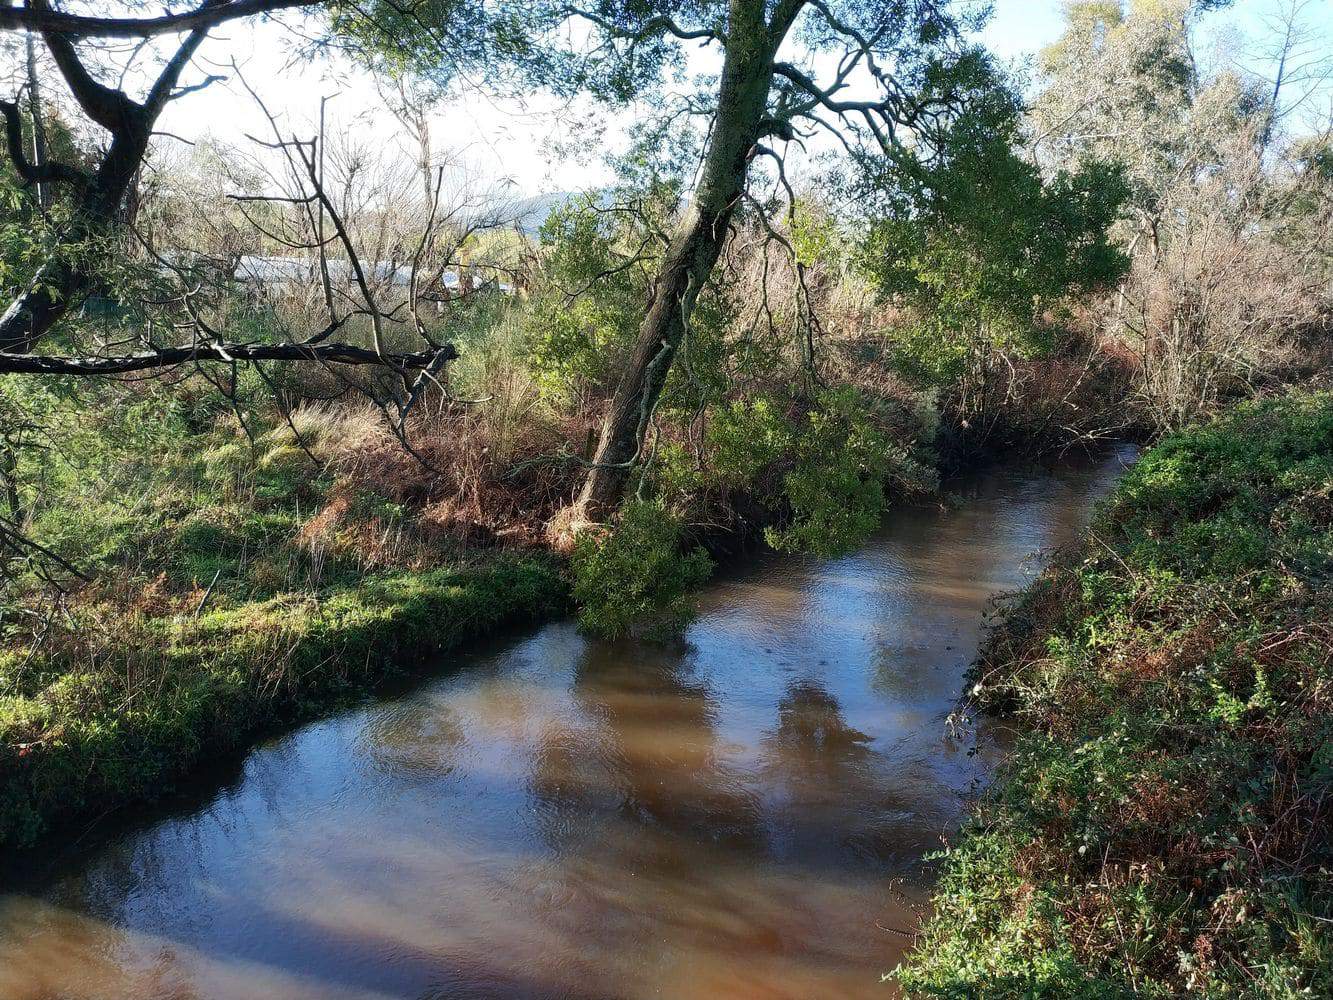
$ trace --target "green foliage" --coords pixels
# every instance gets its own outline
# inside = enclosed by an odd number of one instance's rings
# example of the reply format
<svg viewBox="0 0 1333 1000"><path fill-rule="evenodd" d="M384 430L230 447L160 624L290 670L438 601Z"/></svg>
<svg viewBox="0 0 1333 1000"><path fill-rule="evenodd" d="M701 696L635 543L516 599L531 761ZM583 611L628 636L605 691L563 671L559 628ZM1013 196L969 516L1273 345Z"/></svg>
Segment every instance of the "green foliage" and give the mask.
<svg viewBox="0 0 1333 1000"><path fill-rule="evenodd" d="M645 237L619 213L604 213L590 199L554 211L542 227L541 238L545 252L544 275L547 286L533 307L531 318L531 364L539 383L547 394L562 399L571 397L588 388L603 387L633 339L646 295L647 273L644 264L632 258Z"/></svg>
<svg viewBox="0 0 1333 1000"><path fill-rule="evenodd" d="M635 119L629 126L629 146L623 154L613 156L610 161L617 178L616 191L631 201L638 201L637 195L643 192L670 192L674 200L686 188L703 152L702 137L690 122L674 117L649 117Z"/></svg>
<svg viewBox="0 0 1333 1000"><path fill-rule="evenodd" d="M57 252L76 255L76 247L62 248L60 237L70 221L70 193L59 186L47 184L45 188L49 202L44 212L39 200L37 185L24 185L6 156L0 160L0 295L8 296L31 281L41 264ZM44 110L44 130L48 158L68 164L79 164L85 161L84 151L79 149L74 134L57 109L48 105ZM22 111L21 143L23 149L32 150L32 122L26 98L19 101Z"/></svg>
<svg viewBox="0 0 1333 1000"><path fill-rule="evenodd" d="M926 162L906 153L885 167L857 262L885 296L913 307L918 318L893 334L905 374L935 386L959 379L978 344L1038 354L1048 346L1047 323L1069 297L1112 283L1124 273L1128 261L1108 240L1108 231L1118 217L1126 189L1119 170L1093 161L1049 179L1017 149L1020 106L1014 97L998 86L951 125L937 156Z"/></svg>
<svg viewBox="0 0 1333 1000"><path fill-rule="evenodd" d="M934 474L912 458L904 447L881 428L871 399L851 388L826 391L817 409L811 409L790 440L791 467L784 477L783 493L792 515L786 524L765 529L765 537L769 544L782 551L805 552L824 557L840 554L863 542L880 523L888 501L886 486L917 493L935 487Z"/></svg>
<svg viewBox="0 0 1333 1000"><path fill-rule="evenodd" d="M1333 395L1317 393L1242 407L1219 421L1173 435L1145 454L1099 513L1088 551L1054 570L1018 600L978 666L977 697L1017 708L1028 730L971 829L944 855L944 874L925 936L903 970L905 987L915 996L1146 997L1291 998L1333 994L1333 944L1325 931L1333 916L1333 856L1327 836L1333 781L1328 748L1333 737L1333 576Z"/></svg>
<svg viewBox="0 0 1333 1000"><path fill-rule="evenodd" d="M738 488L750 485L765 467L778 461L791 446L793 431L777 402L770 398L760 397L750 401L734 401L714 413L708 427L707 437L713 474L723 487Z"/></svg>
<svg viewBox="0 0 1333 1000"><path fill-rule="evenodd" d="M646 625L653 634L665 635L680 629L693 613L688 594L710 576L713 562L699 546L683 551L683 526L680 518L657 502L632 500L624 505L612 529L604 533L584 532L578 540L573 557L574 597L580 608L580 623L592 632L611 637L623 635L636 625Z"/></svg>
<svg viewBox="0 0 1333 1000"><path fill-rule="evenodd" d="M524 320L529 345L527 362L544 394L553 404L577 400L592 392L607 392L637 334L649 291L649 280L662 252L662 233L670 229L679 203L679 181L664 178L650 169L643 188L619 193L619 203L635 205L635 211L608 211L590 196L555 210L541 230L543 261L541 288ZM694 411L721 398L727 387L726 332L735 312L726 295L711 286L700 295L691 313L689 330L658 407L661 412Z"/></svg>
<svg viewBox="0 0 1333 1000"><path fill-rule="evenodd" d="M833 216L808 200L798 200L792 215L789 236L797 261L807 267L820 263L836 265L841 255L843 236Z"/></svg>
<svg viewBox="0 0 1333 1000"><path fill-rule="evenodd" d="M118 609L81 608L67 630L61 627L34 656L0 652L0 846L28 846L53 825L130 802L152 800L170 792L174 782L204 758L239 750L260 728L349 702L387 677L407 669L416 658L511 623L553 614L565 608L566 584L552 563L542 558L496 558L488 566L373 575L333 587L321 594L287 593L212 610L200 616L154 617ZM208 536L228 546L227 530L196 524L182 533L187 544L205 544ZM103 609L112 613L111 622L100 620Z"/></svg>
<svg viewBox="0 0 1333 1000"><path fill-rule="evenodd" d="M765 541L778 550L833 557L861 544L878 525L894 497L932 491L938 484L935 472L912 455L884 402L849 386L825 390L814 402L800 406L767 396L733 401L711 413L705 434L702 461L674 444L662 446L649 478L653 495L678 509L694 512L712 496L744 495L766 510L771 523L764 530ZM797 419L787 415L792 408L801 413Z"/></svg>
<svg viewBox="0 0 1333 1000"><path fill-rule="evenodd" d="M535 38L543 21L541 4L506 0L485 4L467 4L452 0L422 0L409 8L391 0L371 0L367 4L337 0L329 5L330 26L338 44L371 66L400 77L415 76L444 88L462 72L483 73L499 88L525 73L537 82L553 75L555 67L536 47Z"/></svg>

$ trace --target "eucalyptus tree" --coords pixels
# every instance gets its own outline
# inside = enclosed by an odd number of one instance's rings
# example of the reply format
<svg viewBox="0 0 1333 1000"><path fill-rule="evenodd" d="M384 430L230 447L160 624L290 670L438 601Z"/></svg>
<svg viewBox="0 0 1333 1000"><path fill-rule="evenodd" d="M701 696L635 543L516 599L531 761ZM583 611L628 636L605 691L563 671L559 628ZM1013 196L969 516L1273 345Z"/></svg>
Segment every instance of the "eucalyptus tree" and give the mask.
<svg viewBox="0 0 1333 1000"><path fill-rule="evenodd" d="M1313 29L1300 22L1304 4L1288 4L1284 18L1269 24L1271 72L1224 65L1209 72L1194 55L1200 15L1223 4L1201 0L1168 0L1121 9L1120 4L1082 0L1067 7L1065 32L1042 55L1042 82L1032 113L1034 159L1049 171L1100 161L1119 163L1130 188L1125 223L1119 234L1133 265L1119 287L1109 317L1110 331L1136 350L1140 396L1153 420L1175 427L1264 381L1292 360L1296 331L1325 322L1329 309L1327 248L1333 188L1303 159L1311 137L1296 140L1287 125L1326 72L1308 40ZM1327 128L1320 128L1314 146L1327 142Z"/></svg>
<svg viewBox="0 0 1333 1000"><path fill-rule="evenodd" d="M1066 6L1064 32L1039 54L1040 88L1032 109L1032 154L1046 169L1071 168L1089 160L1122 163L1130 189L1130 208L1141 239L1151 239L1164 189L1205 164L1221 128L1239 127L1239 105L1211 102L1220 119L1202 123L1194 109L1206 83L1195 56L1194 31L1199 17L1218 4L1186 0L1166 0L1125 9L1116 0L1076 0Z"/></svg>
<svg viewBox="0 0 1333 1000"><path fill-rule="evenodd" d="M996 85L986 54L965 40L970 21L942 0L698 0L687 3L604 1L586 6L557 4L550 9L551 23L583 25L588 43L554 50L541 67L556 87L583 87L615 100L644 95L695 46L711 51L721 64L709 87L692 96L692 109L708 116L707 137L689 200L669 239L635 340L612 397L582 490L567 519L569 527L604 518L617 502L641 456L646 432L678 351L689 334L692 311L715 266L762 162L788 187L787 153L822 135L850 154L891 154L910 149L927 158L971 97Z"/></svg>

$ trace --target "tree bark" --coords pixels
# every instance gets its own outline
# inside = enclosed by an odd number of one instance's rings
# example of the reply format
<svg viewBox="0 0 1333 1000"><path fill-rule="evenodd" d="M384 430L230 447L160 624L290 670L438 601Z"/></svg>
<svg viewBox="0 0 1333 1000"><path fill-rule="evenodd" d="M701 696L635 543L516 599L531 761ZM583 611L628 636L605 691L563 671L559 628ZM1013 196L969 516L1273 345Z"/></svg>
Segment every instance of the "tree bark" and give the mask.
<svg viewBox="0 0 1333 1000"><path fill-rule="evenodd" d="M43 264L28 285L0 315L0 353L29 353L68 311L86 297L93 283L90 273L62 257ZM151 125L143 127L132 127L114 136L107 154L94 177L79 197L70 229L62 242L66 248L75 250L108 230L115 221L146 149Z"/></svg>
<svg viewBox="0 0 1333 1000"><path fill-rule="evenodd" d="M428 110L423 107L416 123L416 129L419 148L419 156L418 167L422 182L424 211L429 214L433 212L435 207L435 195L432 165L433 155Z"/></svg>
<svg viewBox="0 0 1333 1000"><path fill-rule="evenodd" d="M93 121L111 133L111 141L97 170L89 176L73 168L61 167L62 176L78 179L72 220L61 242L67 251L46 262L0 316L0 353L28 354L74 305L80 303L93 287L95 277L75 260L87 243L112 230L121 217L126 198L144 158L157 118L172 96L181 73L205 37L208 29L196 29L181 43L156 80L143 104L132 100L124 92L103 85L88 72L69 38L53 30L44 32L44 42L76 100ZM32 171L51 172L53 164L37 166L15 161L21 175ZM48 0L35 0L31 5L37 12L49 12Z"/></svg>
<svg viewBox="0 0 1333 1000"><path fill-rule="evenodd" d="M592 462L577 502L555 530L577 532L583 524L605 520L621 499L675 356L688 331L691 312L720 255L762 129L773 72L775 43L763 18L763 5L739 0L732 4L732 17L719 89L718 109L697 189L675 230L655 281L649 306L609 407Z"/></svg>

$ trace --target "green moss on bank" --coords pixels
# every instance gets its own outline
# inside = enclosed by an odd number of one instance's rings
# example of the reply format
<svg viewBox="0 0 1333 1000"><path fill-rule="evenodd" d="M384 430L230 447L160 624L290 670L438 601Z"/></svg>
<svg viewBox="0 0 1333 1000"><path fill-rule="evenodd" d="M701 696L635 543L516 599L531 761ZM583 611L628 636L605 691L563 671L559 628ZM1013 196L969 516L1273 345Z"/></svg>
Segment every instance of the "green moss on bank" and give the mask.
<svg viewBox="0 0 1333 1000"><path fill-rule="evenodd" d="M15 651L0 653L0 847L27 846L50 827L163 795L201 759L239 750L260 728L344 704L425 656L512 624L553 616L567 608L567 583L553 559L500 556L481 566L379 574L312 594L288 593L199 615L117 617L114 642L104 642L97 628L68 628L69 641L31 656Z"/></svg>
<svg viewBox="0 0 1333 1000"><path fill-rule="evenodd" d="M1285 998L1333 996L1333 852L1329 826L1333 791L1333 396L1321 393L1247 406L1212 424L1173 435L1143 456L1099 514L1083 557L1055 568L1018 600L978 668L978 697L1016 710L1028 732L973 823L945 854L934 914L901 976L913 995L945 997L1144 997Z"/></svg>

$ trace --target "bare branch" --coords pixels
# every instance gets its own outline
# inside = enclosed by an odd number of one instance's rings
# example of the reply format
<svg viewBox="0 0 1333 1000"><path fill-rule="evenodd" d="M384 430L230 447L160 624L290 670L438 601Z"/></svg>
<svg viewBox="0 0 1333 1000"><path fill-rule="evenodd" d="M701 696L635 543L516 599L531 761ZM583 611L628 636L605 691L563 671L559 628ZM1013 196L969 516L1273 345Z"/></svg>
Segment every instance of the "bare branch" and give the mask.
<svg viewBox="0 0 1333 1000"><path fill-rule="evenodd" d="M670 16L660 15L650 18L635 30L629 30L618 26L608 19L590 11L568 6L562 12L565 16L581 18L597 25L611 38L629 41L634 44L646 41L652 38L668 34L683 40L724 41L723 35L711 29L687 29L680 27Z"/></svg>
<svg viewBox="0 0 1333 1000"><path fill-rule="evenodd" d="M385 354L374 350L341 343L325 344L284 344L201 343L109 357L81 357L50 355L24 355L0 353L0 373L49 374L84 376L114 375L140 371L168 368L188 363L212 361L227 363L267 361L312 362L383 366L387 363L401 369L436 370L444 363L457 357L456 349L448 343L436 350L404 354Z"/></svg>

